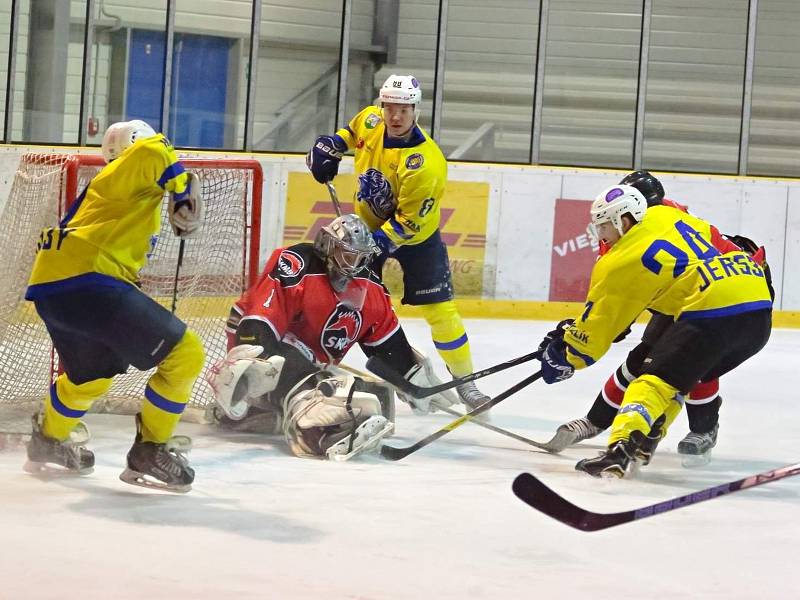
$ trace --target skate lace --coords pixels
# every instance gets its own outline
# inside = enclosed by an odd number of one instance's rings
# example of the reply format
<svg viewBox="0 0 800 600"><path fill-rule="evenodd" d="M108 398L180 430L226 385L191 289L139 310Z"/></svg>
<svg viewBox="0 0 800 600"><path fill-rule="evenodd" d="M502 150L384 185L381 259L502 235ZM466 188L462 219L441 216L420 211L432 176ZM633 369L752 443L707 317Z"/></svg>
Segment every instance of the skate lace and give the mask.
<svg viewBox="0 0 800 600"><path fill-rule="evenodd" d="M583 417L566 423L563 427L575 433L578 437L576 441L582 441L598 434L601 431L595 426L585 417Z"/></svg>
<svg viewBox="0 0 800 600"><path fill-rule="evenodd" d="M474 382L467 382L469 383L462 384L456 387L459 396L464 403L476 406L484 403L490 400L490 397L480 391Z"/></svg>

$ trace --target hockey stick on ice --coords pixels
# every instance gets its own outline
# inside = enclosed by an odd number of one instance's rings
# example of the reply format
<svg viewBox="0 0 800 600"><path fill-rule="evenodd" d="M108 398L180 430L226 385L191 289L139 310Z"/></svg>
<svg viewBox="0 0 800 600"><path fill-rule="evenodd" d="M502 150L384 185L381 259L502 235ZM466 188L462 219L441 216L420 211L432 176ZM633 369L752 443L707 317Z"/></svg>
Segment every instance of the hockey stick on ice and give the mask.
<svg viewBox="0 0 800 600"><path fill-rule="evenodd" d="M181 237L179 246L179 250L173 288L171 312L175 314L177 304L178 284L179 279L179 275L181 268L183 259L185 247L185 240Z"/></svg>
<svg viewBox="0 0 800 600"><path fill-rule="evenodd" d="M534 447L538 449L548 450L547 444L541 443L510 431L496 426L483 420L477 419L473 419L469 420L474 424L523 443ZM441 410L446 413L456 416L463 416L462 414L455 410L448 408L442 408Z"/></svg>
<svg viewBox="0 0 800 600"><path fill-rule="evenodd" d="M522 380L507 390L469 412L415 443L410 446L401 448L383 445L380 452L383 457L389 460L395 461L403 458L440 438L476 416L487 411L497 404L526 387L541 377L541 371L538 372Z"/></svg>
<svg viewBox="0 0 800 600"><path fill-rule="evenodd" d="M389 365L379 356L370 357L366 364L367 369L388 382L399 390L416 398L423 398L510 368L540 358L541 352L537 351L508 361L441 384L429 387L423 387L415 385L409 382Z"/></svg>
<svg viewBox="0 0 800 600"><path fill-rule="evenodd" d="M584 531L596 531L645 518L684 507L721 496L800 474L800 462L719 485L637 509L613 513L601 513L589 511L573 504L552 490L530 473L522 473L515 478L512 488L516 496L535 509L569 526Z"/></svg>

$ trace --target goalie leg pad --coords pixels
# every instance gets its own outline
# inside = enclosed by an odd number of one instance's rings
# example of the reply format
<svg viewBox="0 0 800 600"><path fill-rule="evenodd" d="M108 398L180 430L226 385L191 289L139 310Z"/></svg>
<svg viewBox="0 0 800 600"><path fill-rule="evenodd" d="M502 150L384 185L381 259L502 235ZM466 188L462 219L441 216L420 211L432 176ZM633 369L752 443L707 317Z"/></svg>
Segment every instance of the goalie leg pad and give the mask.
<svg viewBox="0 0 800 600"><path fill-rule="evenodd" d="M380 417L380 421L376 421L362 430L360 438L369 437L370 432L382 432L381 437L391 430L392 423L381 415L381 404L375 395L364 392L350 392L354 379L350 376L326 378L313 389L306 389L287 395L284 404L284 433L290 449L296 456L324 458L331 447L355 434L360 426L373 417ZM367 446L368 438L362 445ZM343 454L340 450L333 454Z"/></svg>

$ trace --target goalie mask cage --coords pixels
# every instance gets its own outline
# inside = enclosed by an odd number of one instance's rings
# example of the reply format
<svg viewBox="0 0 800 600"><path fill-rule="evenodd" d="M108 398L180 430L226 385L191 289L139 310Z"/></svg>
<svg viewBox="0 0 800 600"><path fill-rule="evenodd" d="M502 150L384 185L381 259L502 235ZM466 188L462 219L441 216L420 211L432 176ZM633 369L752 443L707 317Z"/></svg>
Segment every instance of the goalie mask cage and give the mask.
<svg viewBox="0 0 800 600"><path fill-rule="evenodd" d="M22 156L0 219L3 253L0 272L0 432L30 431L29 417L37 410L58 369L58 358L52 347L49 336L32 303L23 299L34 259L40 230L57 224L71 203L105 164L101 156L29 153ZM194 158L181 158L184 168L197 174L201 180L204 205L203 229L197 237L187 240L179 273L176 314L202 338L206 354L204 370L194 386L184 417L200 422L213 401L210 389L203 379L207 369L226 354L225 322L232 303L258 277L261 206L263 175L259 162L253 160ZM167 218L167 205L165 201L162 205L162 227L155 248L141 274L141 290L171 309L180 240L173 234ZM139 409L146 383L153 371L141 372L131 366L126 374L116 376L110 392L93 404L92 412L131 414Z"/></svg>

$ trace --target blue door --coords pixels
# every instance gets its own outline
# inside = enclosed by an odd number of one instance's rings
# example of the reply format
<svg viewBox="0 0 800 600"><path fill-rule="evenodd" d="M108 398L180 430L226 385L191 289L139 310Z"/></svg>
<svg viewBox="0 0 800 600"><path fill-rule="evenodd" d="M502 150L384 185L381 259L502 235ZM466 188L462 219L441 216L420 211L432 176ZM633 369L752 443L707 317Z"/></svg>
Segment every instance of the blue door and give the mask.
<svg viewBox="0 0 800 600"><path fill-rule="evenodd" d="M232 40L223 37L182 34L175 34L173 48L170 123L167 134L175 145L183 147L224 148L224 143L228 81L228 63ZM134 29L132 37L128 82L126 119L141 118L163 130L160 116L164 58L165 33Z"/></svg>

